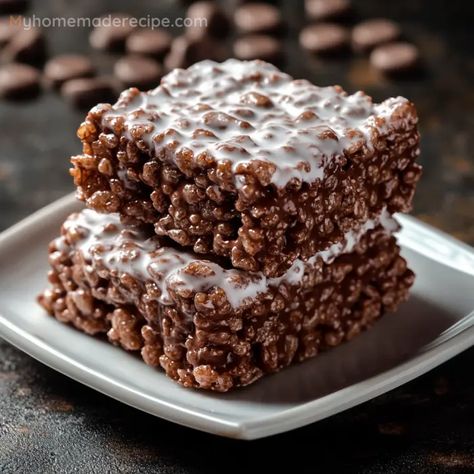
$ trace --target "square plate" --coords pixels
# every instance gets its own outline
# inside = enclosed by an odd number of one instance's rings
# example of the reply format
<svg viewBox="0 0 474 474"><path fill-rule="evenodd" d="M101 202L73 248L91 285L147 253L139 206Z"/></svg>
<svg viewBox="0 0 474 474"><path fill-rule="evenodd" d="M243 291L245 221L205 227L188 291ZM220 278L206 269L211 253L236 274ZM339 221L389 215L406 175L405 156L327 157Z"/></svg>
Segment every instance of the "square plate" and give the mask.
<svg viewBox="0 0 474 474"><path fill-rule="evenodd" d="M338 348L264 378L253 385L227 394L217 394L182 388L159 371L147 366L138 358L100 339L90 337L46 315L34 298L46 285L48 242L58 234L59 227L67 215L82 207L69 195L39 211L0 235L0 336L40 361L70 377L118 400L152 414L180 424L219 435L245 439L254 439L287 431L319 420L361 403L398 386L424 373L474 344L474 252L472 248L410 217L398 216L404 228L399 235L404 255L418 276L409 301L400 307L398 314L387 315L370 330Z"/></svg>

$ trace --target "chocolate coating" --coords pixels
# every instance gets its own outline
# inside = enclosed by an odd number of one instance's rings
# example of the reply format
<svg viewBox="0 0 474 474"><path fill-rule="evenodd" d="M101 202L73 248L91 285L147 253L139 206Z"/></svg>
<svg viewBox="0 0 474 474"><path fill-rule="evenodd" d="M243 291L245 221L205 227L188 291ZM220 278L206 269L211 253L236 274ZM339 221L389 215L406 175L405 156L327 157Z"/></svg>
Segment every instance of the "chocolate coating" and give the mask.
<svg viewBox="0 0 474 474"><path fill-rule="evenodd" d="M82 109L86 109L99 102L106 102L112 100L116 97L116 92L110 80L106 78L97 77L99 78L80 78L72 79L63 83L61 87L61 95L75 107Z"/></svg>
<svg viewBox="0 0 474 474"><path fill-rule="evenodd" d="M8 99L19 99L28 98L38 93L40 85L40 74L38 70L26 64L18 64L12 63L0 67L0 97Z"/></svg>
<svg viewBox="0 0 474 474"><path fill-rule="evenodd" d="M190 26L186 27L186 35L192 38L200 39L205 36L209 36L217 38L222 38L226 37L230 29L229 21L226 14L224 12L217 4L212 1L199 1L194 3L188 8L186 16L192 23Z"/></svg>
<svg viewBox="0 0 474 474"><path fill-rule="evenodd" d="M101 25L94 28L91 33L89 39L91 46L96 49L110 51L124 50L126 40L135 29L128 20L131 18L129 15L121 13L113 13L115 14L105 15L102 19ZM104 20L109 19L108 23Z"/></svg>
<svg viewBox="0 0 474 474"><path fill-rule="evenodd" d="M400 36L401 32L399 25L391 20L380 18L372 19L362 22L355 26L352 32L352 41L354 49L358 51L367 51L372 49L380 44L396 40Z"/></svg>
<svg viewBox="0 0 474 474"><path fill-rule="evenodd" d="M344 17L349 14L352 8L351 2L348 0L305 0L305 9L309 18L319 21L324 21Z"/></svg>
<svg viewBox="0 0 474 474"><path fill-rule="evenodd" d="M75 54L64 54L52 58L45 64L44 75L47 82L54 87L60 87L65 82L69 80L84 77L90 77L94 75L95 69L91 61L87 56Z"/></svg>
<svg viewBox="0 0 474 474"><path fill-rule="evenodd" d="M264 3L249 3L241 6L234 12L234 21L237 28L244 33L275 33L282 29L283 22L280 10L275 6Z"/></svg>
<svg viewBox="0 0 474 474"><path fill-rule="evenodd" d="M42 31L36 28L32 28L28 30L21 29L12 37L10 42L6 45L1 54L1 58L6 62L18 62L32 64L38 64L44 61L46 53L46 44L44 35Z"/></svg>
<svg viewBox="0 0 474 474"><path fill-rule="evenodd" d="M163 29L156 29L150 30L144 29L142 30L138 30L132 33L126 40L126 49L128 53L142 55L150 56L157 59L162 59L171 47L172 39L171 35Z"/></svg>
<svg viewBox="0 0 474 474"><path fill-rule="evenodd" d="M336 24L328 23L322 23L305 27L300 34L300 43L302 47L315 54L326 54L339 52L347 48L349 41L349 31L344 27Z"/></svg>
<svg viewBox="0 0 474 474"><path fill-rule="evenodd" d="M419 50L412 44L404 42L394 42L385 44L378 47L373 50L370 56L370 62L374 67L384 73L393 75L407 72L413 70L419 64Z"/></svg>
<svg viewBox="0 0 474 474"><path fill-rule="evenodd" d="M247 35L238 39L234 42L233 49L235 57L242 60L247 60L260 59L275 64L280 62L283 56L283 45L279 40L269 35L259 34L261 35Z"/></svg>
<svg viewBox="0 0 474 474"><path fill-rule="evenodd" d="M8 18L0 18L0 47L2 47L9 43L13 38L22 28L20 25L13 24Z"/></svg>
<svg viewBox="0 0 474 474"><path fill-rule="evenodd" d="M184 35L178 37L173 40L170 52L165 58L164 63L165 69L168 71L178 68L186 68L197 62L207 58L219 61L225 59L225 52L221 44L208 37L196 38L192 38Z"/></svg>
<svg viewBox="0 0 474 474"><path fill-rule="evenodd" d="M130 55L122 58L114 65L114 74L124 87L137 87L141 89L149 89L157 86L162 75L162 69L159 63L150 58Z"/></svg>

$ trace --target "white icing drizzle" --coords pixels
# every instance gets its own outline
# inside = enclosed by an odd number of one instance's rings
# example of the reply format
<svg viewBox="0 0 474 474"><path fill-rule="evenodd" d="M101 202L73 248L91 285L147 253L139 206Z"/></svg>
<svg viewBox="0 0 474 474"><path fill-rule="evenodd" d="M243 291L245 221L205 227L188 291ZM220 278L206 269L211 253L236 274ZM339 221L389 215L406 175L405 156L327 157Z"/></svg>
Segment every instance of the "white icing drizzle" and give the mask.
<svg viewBox="0 0 474 474"><path fill-rule="evenodd" d="M334 155L340 155L350 147L362 141L372 150L373 133L385 133L388 120L396 108L408 101L402 97L392 98L375 105L371 98L360 91L352 95L333 87L318 87L305 80L294 80L270 64L260 61L241 61L230 59L222 63L207 60L195 64L186 70L176 69L164 77L157 88L146 93L142 92L130 100L126 91L111 110L105 113L102 120L102 127L112 129L117 117L125 117L124 134L129 140L137 127L146 127L146 132L142 137L150 152L158 155L163 148L172 143L176 145L174 154L190 149L195 157L206 151L217 161L230 160L234 173L234 182L237 187L242 186L243 178L239 171L239 165L255 159L271 162L275 168L271 182L281 189L294 177L308 183L323 177L326 164ZM258 97L252 94L259 94L270 100L267 105L255 103ZM212 132L207 136L194 134L197 129Z"/></svg>
<svg viewBox="0 0 474 474"><path fill-rule="evenodd" d="M188 290L203 291L215 286L223 289L232 308L239 308L244 301L284 282L293 285L299 284L304 276L305 266L313 266L320 257L325 263L330 263L339 255L352 252L360 239L367 231L381 225L388 234L398 230L398 225L385 208L376 218L367 220L359 230L346 232L343 242L332 245L326 249L315 254L306 263L298 258L284 275L276 278L269 278L260 272L250 274L241 270L224 268L216 263L201 259L190 253L170 247L160 247L155 237L146 239L142 232L125 227L121 224L118 214L102 214L86 209L79 213L71 215L64 224L64 230L75 238L73 245L93 267L100 263L119 276L124 273L129 274L143 281L153 281L161 291L159 302L165 305L172 304L169 288L170 284L177 285ZM197 276L193 274L190 266L197 261L205 265L205 274ZM60 251L65 249L65 236L55 240L56 246ZM129 259L130 249L133 249L131 258Z"/></svg>

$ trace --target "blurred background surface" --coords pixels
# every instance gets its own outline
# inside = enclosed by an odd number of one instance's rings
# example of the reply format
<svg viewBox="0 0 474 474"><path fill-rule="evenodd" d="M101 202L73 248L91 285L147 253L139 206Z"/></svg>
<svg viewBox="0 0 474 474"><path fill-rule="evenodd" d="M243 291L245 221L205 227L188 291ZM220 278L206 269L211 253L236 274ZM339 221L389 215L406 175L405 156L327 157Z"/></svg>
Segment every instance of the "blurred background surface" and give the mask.
<svg viewBox="0 0 474 474"><path fill-rule="evenodd" d="M255 458L266 459L268 469L286 468L304 472L474 472L474 389L471 376L474 354L472 349L416 381L350 411L292 433L252 443L238 443L187 430L130 409L57 374L2 342L0 348L0 459L3 472L149 472L232 472L238 469L250 469ZM366 19L384 17L399 23L404 37L419 49L421 68L414 74L392 80L374 70L366 54L339 54L334 57L321 57L304 50L297 39L303 27L312 23L301 0L284 0L270 2L280 8L287 28L276 36L283 42L282 69L298 78L307 78L319 85L340 84L350 93L363 89L378 101L390 96L403 95L417 104L422 137L420 162L425 169L415 199L413 214L474 246L474 111L473 2L460 0L398 0L394 2L374 0L353 0L353 16L342 23L348 28ZM81 150L75 131L85 115L63 100L58 93L48 88L31 101L0 101L0 231L39 208L74 189L68 173L69 157ZM188 4L170 0L131 2L127 0L33 0L24 15L43 17L94 17L115 11L137 16L184 17ZM49 58L65 53L82 53L90 56L100 75L110 76L121 53L100 52L89 45L89 28L48 28L44 30ZM238 32L229 26L229 37L218 42L229 58ZM231 18L238 1L223 1L218 3ZM169 30L174 37L183 33L177 29Z"/></svg>

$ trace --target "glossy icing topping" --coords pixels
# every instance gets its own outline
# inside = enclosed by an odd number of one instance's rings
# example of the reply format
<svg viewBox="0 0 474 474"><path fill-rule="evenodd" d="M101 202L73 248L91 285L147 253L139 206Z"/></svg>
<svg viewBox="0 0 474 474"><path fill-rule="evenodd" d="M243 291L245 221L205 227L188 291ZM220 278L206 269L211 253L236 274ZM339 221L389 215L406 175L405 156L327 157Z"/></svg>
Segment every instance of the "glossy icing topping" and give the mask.
<svg viewBox="0 0 474 474"><path fill-rule="evenodd" d="M308 183L323 177L326 164L333 156L342 154L351 148L365 145L370 151L375 137L386 130L388 120L395 110L407 100L399 96L374 105L371 98L362 92L349 95L339 87L318 87L305 80L296 80L269 64L261 61L242 61L230 59L222 63L207 60L195 64L186 70L176 69L164 77L158 87L148 92L125 91L117 103L102 116L103 129L115 129L119 122L121 133L132 141L142 141L150 153L171 160L181 159L198 161L204 156L210 156L217 162L230 161L236 187L243 185L243 165L252 160L260 160L271 164L271 183L282 188L294 177Z"/></svg>
<svg viewBox="0 0 474 474"><path fill-rule="evenodd" d="M166 305L172 304L169 287L179 287L194 291L205 291L213 287L219 287L225 292L228 300L233 308L238 308L246 300L266 291L270 287L276 287L283 282L293 285L299 284L303 278L305 267L314 265L319 257L328 264L339 255L352 252L360 238L369 230L381 225L389 234L397 230L398 225L385 209L375 218L366 221L359 230L346 232L343 242L333 245L311 257L306 263L298 258L283 276L268 279L263 273L251 273L235 269L227 269L216 263L198 257L188 252L169 247L161 247L156 236L149 238L141 231L123 226L120 222L119 214L102 214L86 209L79 213L72 214L63 225L63 235L54 241L57 249L64 249L67 245L71 245L81 252L86 261L91 264L93 269L98 265L103 265L118 277L123 274L128 274L144 282L152 280L160 291L159 303Z"/></svg>

